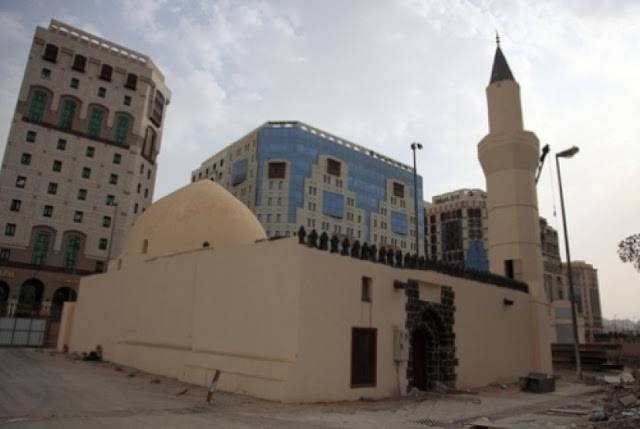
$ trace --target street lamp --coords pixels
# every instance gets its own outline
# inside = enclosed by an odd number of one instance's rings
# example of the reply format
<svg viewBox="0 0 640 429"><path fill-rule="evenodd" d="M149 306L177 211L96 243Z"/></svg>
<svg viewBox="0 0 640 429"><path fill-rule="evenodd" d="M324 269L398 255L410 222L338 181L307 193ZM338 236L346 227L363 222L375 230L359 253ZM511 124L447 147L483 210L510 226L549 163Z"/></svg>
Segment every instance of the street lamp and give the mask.
<svg viewBox="0 0 640 429"><path fill-rule="evenodd" d="M556 164L558 176L558 182L560 193L563 226L567 264L570 299L573 329L575 355L577 376L578 380L582 380L582 372L579 345L579 338L576 311L576 307L574 289L572 274L571 261L568 234L566 219L566 213L564 204L563 191L560 169L559 158L570 158L579 152L579 148L574 146L556 154Z"/></svg>
<svg viewBox="0 0 640 429"><path fill-rule="evenodd" d="M421 143L415 142L411 144L411 148L413 152L413 161L414 191L415 213L414 217L415 219L415 245L416 255L419 259L419 239L418 202L417 176L416 159L416 150L421 150L423 147Z"/></svg>
<svg viewBox="0 0 640 429"><path fill-rule="evenodd" d="M111 230L108 251L107 266L111 258L111 256L113 245L114 234L116 225L118 206L118 202L116 201L110 205L114 206L114 216Z"/></svg>

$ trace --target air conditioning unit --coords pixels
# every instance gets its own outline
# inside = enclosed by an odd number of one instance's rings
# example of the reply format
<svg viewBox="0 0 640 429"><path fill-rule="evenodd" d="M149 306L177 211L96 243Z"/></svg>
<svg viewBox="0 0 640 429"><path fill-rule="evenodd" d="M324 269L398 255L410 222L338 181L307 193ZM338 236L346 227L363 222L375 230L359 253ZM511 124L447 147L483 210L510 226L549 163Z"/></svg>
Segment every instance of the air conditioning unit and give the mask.
<svg viewBox="0 0 640 429"><path fill-rule="evenodd" d="M395 327L394 330L394 359L397 361L408 361L409 355L409 333L407 330Z"/></svg>

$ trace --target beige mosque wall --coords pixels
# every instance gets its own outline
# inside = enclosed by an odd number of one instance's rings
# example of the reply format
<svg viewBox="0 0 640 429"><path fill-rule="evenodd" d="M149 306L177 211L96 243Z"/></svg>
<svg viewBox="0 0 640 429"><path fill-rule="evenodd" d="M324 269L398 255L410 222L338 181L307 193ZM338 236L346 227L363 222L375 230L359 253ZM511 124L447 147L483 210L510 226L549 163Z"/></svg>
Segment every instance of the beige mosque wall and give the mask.
<svg viewBox="0 0 640 429"><path fill-rule="evenodd" d="M415 279L431 287L421 287L421 299L438 301L440 285L452 286L455 292L455 325L458 388L473 388L495 382L515 381L530 370L531 340L521 334L530 330L529 294L426 271L405 270L307 248L293 238L223 249L205 248L148 261L121 271L114 270L83 279L75 311L70 351L88 351L101 343L107 360L207 387L216 368L222 371L218 389L284 401L324 401L395 396L407 392L406 361L396 362L394 354L394 330L405 326L405 290L393 288L394 281ZM352 327L373 327L377 329L376 387L350 388ZM371 277L371 303L361 301L362 276ZM504 297L514 302L513 306L503 306Z"/></svg>
<svg viewBox="0 0 640 429"><path fill-rule="evenodd" d="M462 389L479 387L494 383L512 382L527 374L532 369L532 344L531 337L522 334L531 331L531 318L530 295L522 292L466 280L459 280L454 288L456 295L456 318L454 327L459 363L457 370L457 386ZM504 299L513 301L513 305L504 305Z"/></svg>
<svg viewBox="0 0 640 429"><path fill-rule="evenodd" d="M338 399L354 400L363 397L375 398L395 396L406 393L406 362L395 362L394 357L394 328L404 328L405 321L404 308L406 299L404 290L396 290L393 286L394 280L404 280L407 271L394 269L384 265L300 246L293 239L288 244L298 247L303 254L302 265L300 317L299 357L293 369L292 384L289 400L326 401ZM351 352L352 330L354 328L376 328L376 386L351 388ZM371 278L371 302L362 302L362 277Z"/></svg>

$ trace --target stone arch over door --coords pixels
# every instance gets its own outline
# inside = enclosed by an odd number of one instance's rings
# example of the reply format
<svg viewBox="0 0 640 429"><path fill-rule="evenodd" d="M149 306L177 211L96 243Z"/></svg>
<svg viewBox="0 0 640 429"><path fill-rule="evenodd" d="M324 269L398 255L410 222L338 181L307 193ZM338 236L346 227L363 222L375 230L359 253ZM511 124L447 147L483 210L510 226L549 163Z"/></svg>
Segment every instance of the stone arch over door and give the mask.
<svg viewBox="0 0 640 429"><path fill-rule="evenodd" d="M407 368L408 389L415 388L427 391L434 390L440 387L455 387L456 378L455 369L457 362L455 355L455 335L453 331L454 317L454 293L450 287L442 287L440 303L419 301L418 282L409 281L407 288L407 293L409 300L407 307L407 329L410 334L410 347L409 360Z"/></svg>
<svg viewBox="0 0 640 429"><path fill-rule="evenodd" d="M17 309L16 308L15 317L38 317L40 312L44 290L44 284L38 279L32 278L25 281L21 286Z"/></svg>
<svg viewBox="0 0 640 429"><path fill-rule="evenodd" d="M0 317L5 316L8 312L8 303L10 291L9 285L5 281L0 281Z"/></svg>

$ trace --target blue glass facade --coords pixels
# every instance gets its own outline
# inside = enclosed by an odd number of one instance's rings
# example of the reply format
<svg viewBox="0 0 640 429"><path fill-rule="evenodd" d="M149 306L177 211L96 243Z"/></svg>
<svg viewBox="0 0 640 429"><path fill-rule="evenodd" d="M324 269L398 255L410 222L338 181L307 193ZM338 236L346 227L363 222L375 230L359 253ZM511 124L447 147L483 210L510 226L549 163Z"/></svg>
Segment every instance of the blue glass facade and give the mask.
<svg viewBox="0 0 640 429"><path fill-rule="evenodd" d="M362 222L364 233L363 241L372 242L370 234L370 213L379 213L379 203L386 201L387 180L391 179L407 184L413 184L413 172L373 157L362 149L356 150L306 130L296 127L265 127L258 130L257 149L257 180L264 178L268 160L286 160L289 164L289 170L285 180L289 181L288 223L298 223L296 217L297 209L302 208L304 203L304 180L312 175L312 166L317 164L320 155L328 155L348 164L348 178L347 189L355 194L355 206L364 210L364 218ZM423 214L422 179L419 175L417 188L419 212ZM255 205L260 207L262 199L262 186L257 186ZM420 236L420 241L423 242L423 216L418 216ZM413 186L407 186L408 193L413 199L414 193Z"/></svg>
<svg viewBox="0 0 640 429"><path fill-rule="evenodd" d="M248 158L244 158L235 162L232 166L231 171L231 184L236 185L245 181L247 177L248 163Z"/></svg>
<svg viewBox="0 0 640 429"><path fill-rule="evenodd" d="M326 215L342 219L344 216L344 195L338 193L327 191L323 191L323 213Z"/></svg>
<svg viewBox="0 0 640 429"><path fill-rule="evenodd" d="M399 234L406 235L408 234L408 218L406 214L394 211L391 211L391 228L392 232Z"/></svg>
<svg viewBox="0 0 640 429"><path fill-rule="evenodd" d="M470 241L469 246L465 260L465 268L475 269L483 271L489 271L489 265L486 252L482 241Z"/></svg>

